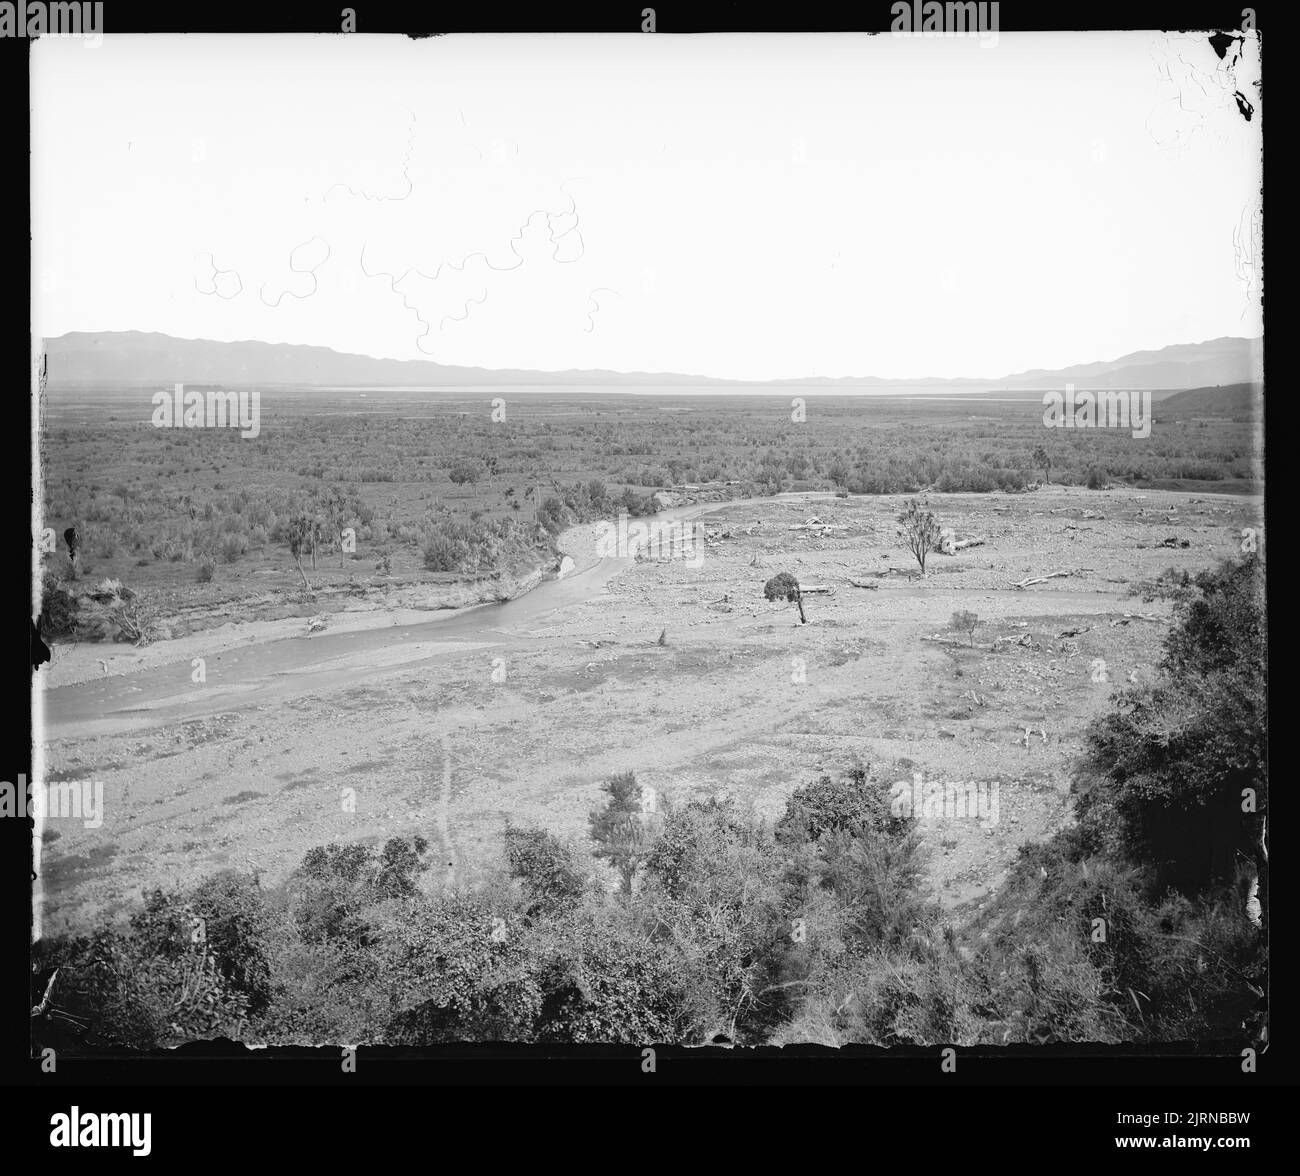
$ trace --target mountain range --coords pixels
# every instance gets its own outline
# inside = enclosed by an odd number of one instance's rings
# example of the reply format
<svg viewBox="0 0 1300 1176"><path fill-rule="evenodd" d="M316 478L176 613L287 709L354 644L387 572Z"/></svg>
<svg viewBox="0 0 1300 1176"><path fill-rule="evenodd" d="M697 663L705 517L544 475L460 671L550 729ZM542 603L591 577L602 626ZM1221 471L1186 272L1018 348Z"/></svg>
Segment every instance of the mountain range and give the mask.
<svg viewBox="0 0 1300 1176"><path fill-rule="evenodd" d="M183 339L155 332L72 332L45 340L47 388L190 384L368 387L462 387L478 385L597 386L606 389L677 386L729 388L786 387L880 390L888 388L1025 389L1056 388L1070 381L1080 388L1188 389L1223 384L1262 382L1262 339L1231 337L1131 353L1109 361L1095 361L1052 370L1036 369L995 378L946 378L816 377L762 381L730 380L676 373L619 372L602 370L536 371L453 366L426 360L397 360L337 352L327 347L251 341L228 342Z"/></svg>

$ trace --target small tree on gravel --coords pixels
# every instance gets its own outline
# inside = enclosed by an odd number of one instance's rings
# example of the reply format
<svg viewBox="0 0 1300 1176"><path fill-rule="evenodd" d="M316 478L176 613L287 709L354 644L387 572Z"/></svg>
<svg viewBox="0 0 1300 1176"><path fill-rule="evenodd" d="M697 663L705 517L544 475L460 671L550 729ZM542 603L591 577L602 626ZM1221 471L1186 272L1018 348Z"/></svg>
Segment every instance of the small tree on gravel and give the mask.
<svg viewBox="0 0 1300 1176"><path fill-rule="evenodd" d="M968 643L973 645L973 634L979 623L979 618L976 614L967 610L962 610L953 613L951 622L952 627L960 632L966 632L968 636Z"/></svg>
<svg viewBox="0 0 1300 1176"><path fill-rule="evenodd" d="M1044 470L1044 481L1050 485L1050 458L1044 446L1038 446L1035 450L1032 459L1035 465Z"/></svg>
<svg viewBox="0 0 1300 1176"><path fill-rule="evenodd" d="M795 577L789 573L782 572L776 575L767 581L764 587L765 598L770 601L778 600L792 602L797 604L801 623L806 623L806 618L802 604L802 596L799 584Z"/></svg>
<svg viewBox="0 0 1300 1176"><path fill-rule="evenodd" d="M941 527L936 517L923 502L911 498L906 508L896 519L904 528L904 544L912 553L918 562L922 576L925 576L927 554L939 547L941 538Z"/></svg>

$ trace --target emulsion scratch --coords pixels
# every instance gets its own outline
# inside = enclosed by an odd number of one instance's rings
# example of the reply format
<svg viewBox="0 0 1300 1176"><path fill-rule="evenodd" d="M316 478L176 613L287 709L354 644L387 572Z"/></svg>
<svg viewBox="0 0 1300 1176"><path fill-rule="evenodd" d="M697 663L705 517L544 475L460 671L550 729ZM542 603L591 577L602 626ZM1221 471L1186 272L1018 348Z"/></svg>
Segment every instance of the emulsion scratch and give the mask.
<svg viewBox="0 0 1300 1176"><path fill-rule="evenodd" d="M538 217L545 217L547 237L551 250L551 260L557 264L571 264L585 255L585 244L579 228L580 218L574 196L567 190L567 180L559 186L568 200L569 208L558 211L545 208L533 209L506 243L514 259L509 264L496 264L488 253L480 250L466 254L459 258L442 260L431 274L413 265L396 274L381 270L369 271L364 260L366 245L362 246L359 262L365 278L384 277L389 280L391 292L401 297L404 308L412 312L423 328L415 340L416 348L424 354L431 354L421 344L431 331L430 323L399 286L412 275L431 283L436 283L446 271L463 273L472 261L479 260L486 270L503 273L519 269L526 259L517 247ZM445 315L440 322L440 332L448 321L463 321L468 315L470 305L481 305L487 298L486 287L481 298L468 300L463 305L464 313ZM573 256L561 256L562 251Z"/></svg>
<svg viewBox="0 0 1300 1176"><path fill-rule="evenodd" d="M507 155L504 149L508 141L498 138L493 141L491 149L495 162L501 163L518 158L520 151L519 143L510 139L508 143L514 150ZM475 142L471 142L470 145L476 153L479 162L484 162L487 157L481 147ZM462 108L458 112L461 124L464 129L468 130L468 125Z"/></svg>
<svg viewBox="0 0 1300 1176"><path fill-rule="evenodd" d="M1262 285L1261 278L1262 248L1262 209L1257 203L1244 208L1233 235L1234 263L1237 277L1245 286L1246 306L1242 316L1258 308Z"/></svg>
<svg viewBox="0 0 1300 1176"><path fill-rule="evenodd" d="M365 278L385 277L389 279L391 291L402 299L403 305L407 310L413 313L424 329L416 336L415 343L416 349L423 354L431 354L422 347L422 340L429 334L431 327L427 320L423 317L418 308L411 304L403 291L397 289L398 284L411 270L406 270L400 278L386 271L376 271L372 273L367 270L364 257L366 247L363 242L360 255L360 267Z"/></svg>
<svg viewBox="0 0 1300 1176"><path fill-rule="evenodd" d="M206 283L212 288L204 290L200 287L197 273L193 276L196 292L205 296L216 296L224 300L231 300L243 291L242 280L236 270L230 269L221 269L216 266L214 256L211 252L204 251L194 255L195 259L206 256L209 260L207 268L211 271L207 274ZM228 277L233 277L234 284L233 289Z"/></svg>
<svg viewBox="0 0 1300 1176"><path fill-rule="evenodd" d="M568 180L560 185L561 190L568 197L570 206L568 212L556 214L548 213L548 230L553 248L552 260L562 264L568 264L580 259L585 254L585 243L579 230L580 218L578 214L576 202L567 189ZM576 255L570 258L559 258L559 243L571 234L576 235L578 251ZM573 216L573 224L559 234L555 234L555 222L569 216Z"/></svg>
<svg viewBox="0 0 1300 1176"><path fill-rule="evenodd" d="M457 272L463 272L470 261L476 258L482 259L486 268L498 272L508 272L518 268L523 264L524 258L515 248L515 242L522 240L531 220L538 213L534 212L524 223L520 230L508 243L510 248L516 259L513 264L501 266L493 264L488 255L480 250L465 255L457 261L450 259L440 262L431 275L414 266L409 266L394 280L394 286L413 274L427 281L436 282L444 271L448 269Z"/></svg>
<svg viewBox="0 0 1300 1176"><path fill-rule="evenodd" d="M608 293L620 298L618 291L602 287L593 289L588 295L592 308L587 315L588 326L584 329L584 333L593 333L595 326L594 315L601 309L600 304L595 295L602 292Z"/></svg>
<svg viewBox="0 0 1300 1176"><path fill-rule="evenodd" d="M459 315L453 315L451 314L444 316L440 322L440 331L445 329L445 324L449 321L457 322L466 320L469 316L471 305L481 305L486 302L488 293L485 288L482 295L479 299L468 299L464 304L464 312Z"/></svg>
<svg viewBox="0 0 1300 1176"><path fill-rule="evenodd" d="M259 290L259 299L266 305L273 308L278 307L284 297L288 296L301 300L314 295L319 287L315 272L330 258L330 246L321 238L315 236L294 247L289 253L289 269L296 274L302 274L311 278L312 288L307 293L301 294L283 288L273 303L266 300L263 293L268 283L263 282ZM310 266L301 267L295 263L295 259L300 250L309 247L315 242L319 242L325 248L325 256Z"/></svg>
<svg viewBox="0 0 1300 1176"><path fill-rule="evenodd" d="M1159 77L1175 94L1150 112L1145 125L1153 140L1162 148L1185 148L1198 133L1209 133L1226 140L1233 132L1232 126L1251 121L1255 108L1244 92L1259 85L1257 40L1244 34L1218 34L1212 37L1181 35L1168 35L1153 43L1150 51Z"/></svg>
<svg viewBox="0 0 1300 1176"><path fill-rule="evenodd" d="M338 189L342 189L352 197L374 202L398 202L408 199L414 190L414 186L409 170L410 161L414 151L417 118L414 112L408 111L410 119L407 135L407 144L402 157L401 174L405 184L405 191L400 195L373 195L362 189L355 189L349 185L340 182L332 185L321 195L322 202L328 202L331 193Z"/></svg>
<svg viewBox="0 0 1300 1176"><path fill-rule="evenodd" d="M1243 118L1249 122L1254 112L1254 107L1235 85L1237 68L1242 63L1246 39L1244 34L1217 33L1209 38L1209 43L1218 56L1234 86L1233 97Z"/></svg>
<svg viewBox="0 0 1300 1176"><path fill-rule="evenodd" d="M515 244L522 241L535 218L543 215L547 220L548 243L552 246L552 260L560 264L569 264L579 259L585 251L585 244L578 229L579 221L576 204L562 184L561 189L568 196L570 207L567 211L553 212L545 208L535 209L527 215L507 244L514 258L513 264L496 265L487 253L480 250L466 254L457 260L449 259L440 262L431 275L414 266L409 266L394 281L399 283L412 274L432 283L438 281L444 270L463 272L471 260L482 259L485 268L498 272L509 272L519 268L525 260ZM559 253L563 239L576 234L579 252L572 258L560 258ZM562 232L556 233L556 223L571 216L574 223Z"/></svg>

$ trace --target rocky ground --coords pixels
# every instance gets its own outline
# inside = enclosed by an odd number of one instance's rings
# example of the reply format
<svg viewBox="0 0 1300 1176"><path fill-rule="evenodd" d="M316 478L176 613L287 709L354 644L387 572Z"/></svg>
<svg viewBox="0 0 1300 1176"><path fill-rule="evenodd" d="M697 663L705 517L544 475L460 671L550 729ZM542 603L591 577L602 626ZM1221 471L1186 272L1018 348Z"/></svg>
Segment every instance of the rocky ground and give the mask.
<svg viewBox="0 0 1300 1176"><path fill-rule="evenodd" d="M116 723L60 727L42 746L45 780L103 782L105 811L98 829L68 818L46 822L41 865L45 928L84 927L129 912L143 887L185 884L225 866L256 871L274 882L316 844L423 833L439 855L427 885L469 884L499 863L504 823L537 824L581 842L603 779L630 768L660 796L728 793L772 818L798 785L866 763L884 780L937 785L977 785L975 806L922 813L931 888L950 910L978 905L1002 877L1018 846L1067 822L1071 769L1089 719L1107 707L1113 690L1154 673L1170 609L1130 591L1169 568L1196 571L1240 550L1242 528L1263 525L1260 500L1222 495L1046 487L1021 495L934 495L930 505L958 538L986 540L952 555L932 555L924 581L896 535L901 498L796 496L720 508L709 516L702 560L638 560L590 596L517 626L452 637L400 656L365 649L333 661L328 675L279 672L223 709L187 717L182 706ZM297 619L228 628L105 658L103 648L62 654L45 672L50 685L78 682L91 672L143 681L160 667L223 649L254 649L302 628ZM762 584L781 570L829 591L805 597L806 626L792 604L766 602ZM563 537L576 575L596 563L599 529L588 525ZM392 625L408 618L378 610L332 618L330 624ZM959 609L980 618L971 636L950 627ZM1072 573L1019 589L1017 582L1059 571Z"/></svg>

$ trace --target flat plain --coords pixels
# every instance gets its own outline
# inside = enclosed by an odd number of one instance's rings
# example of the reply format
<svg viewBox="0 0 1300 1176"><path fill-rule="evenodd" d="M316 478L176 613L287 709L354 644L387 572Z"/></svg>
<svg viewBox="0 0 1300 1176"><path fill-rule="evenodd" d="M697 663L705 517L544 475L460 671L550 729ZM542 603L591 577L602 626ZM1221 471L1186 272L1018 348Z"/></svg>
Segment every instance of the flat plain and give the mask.
<svg viewBox="0 0 1300 1176"><path fill-rule="evenodd" d="M789 401L758 397L741 408L709 398L517 397L508 426L492 425L482 396L360 415L352 408L294 401L269 417L263 446L202 430L159 437L122 406L64 404L51 411L46 473L51 500L102 504L85 580L117 575L149 597L166 635L143 647L86 641L56 645L43 692L45 779L103 781L106 812L98 829L61 821L43 844L44 915L49 930L75 930L126 915L144 888L180 886L227 866L279 880L315 845L423 834L435 847L426 888L472 885L500 866L506 819L580 842L604 780L625 770L665 797L726 794L772 818L797 786L865 764L889 780L976 782L997 798L996 820L923 819L929 889L948 910L975 909L994 890L1022 842L1042 839L1069 821L1069 778L1087 724L1117 689L1154 676L1170 606L1142 591L1161 574L1199 571L1239 552L1243 528L1262 526L1262 499L1249 491L1251 424L1219 418L1171 422L1147 473L1172 476L1199 462L1230 475L1181 490L1110 480L1108 488L1036 483L1026 492L925 492L942 525L982 544L930 558L924 578L901 543L896 518L911 493L849 494L842 485L871 473L875 446L903 436L895 454L932 450L950 473L987 447L1003 468L1021 470L1045 432L1036 400L973 403L812 401L807 423L791 423ZM420 561L419 522L432 508L504 518L532 484L562 486L594 479L679 501L707 537L698 559L601 558L599 519L559 527L558 548L573 568L497 605L484 577L429 572ZM276 530L274 504L338 483L368 511L355 554L322 553L308 599ZM262 527L266 537L196 584L191 558L140 558L151 541L201 542L204 509L217 502L216 528L232 517ZM1050 436L1067 477L1103 457L1152 447L1098 430L1096 436ZM444 468L451 447L498 457L493 485L452 486ZM810 586L802 625L794 605L765 601L763 582L783 570ZM760 472L778 471L769 493L710 503L709 497L752 492ZM959 610L979 617L973 634L952 627ZM299 447L298 469L275 456L288 443ZM332 438L351 437L359 452L337 455ZM111 444L121 466L86 456ZM405 435L384 470L378 453ZM364 479L367 462L393 482Z"/></svg>

